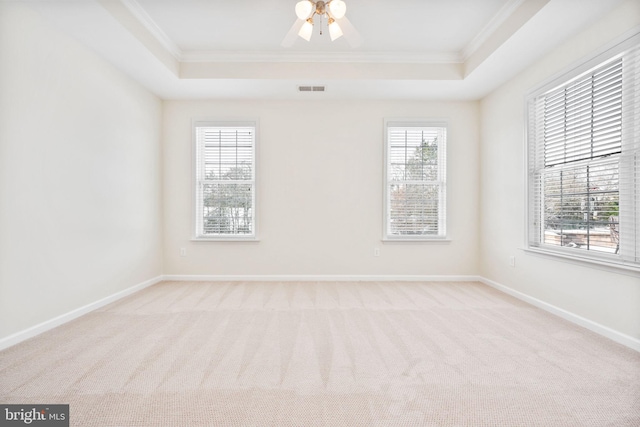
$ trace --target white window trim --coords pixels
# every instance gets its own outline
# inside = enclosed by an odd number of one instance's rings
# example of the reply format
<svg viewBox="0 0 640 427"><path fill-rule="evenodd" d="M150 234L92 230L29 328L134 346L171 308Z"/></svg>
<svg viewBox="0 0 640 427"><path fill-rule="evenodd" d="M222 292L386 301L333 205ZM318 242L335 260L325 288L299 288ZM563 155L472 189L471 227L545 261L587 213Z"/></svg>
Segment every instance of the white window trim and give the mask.
<svg viewBox="0 0 640 427"><path fill-rule="evenodd" d="M547 79L529 91L526 95L524 101L524 132L523 136L524 144L523 168L524 174L524 204L525 208L524 223L524 251L539 256L563 262L636 276L640 273L640 265L622 261L616 256L604 253L597 253L593 254L577 252L568 248L554 247L549 245L535 246L530 244L530 217L529 144L528 137L529 133L528 122L529 100L538 95L552 90L568 83L602 63L611 59L636 45L640 42L640 27L636 27L612 41L585 59L579 60L571 66Z"/></svg>
<svg viewBox="0 0 640 427"><path fill-rule="evenodd" d="M192 221L191 230L192 230L191 241L196 242L259 242L258 227L258 208L257 204L258 194L258 158L259 136L259 119L235 119L221 120L206 118L192 119L192 151L191 155L192 165L191 175L192 179L191 184L192 191L191 214ZM254 212L253 219L253 233L249 235L228 235L206 236L198 235L201 228L201 221L198 216L198 177L197 173L198 169L198 153L197 126L221 126L238 127L247 126L254 127L253 168L253 197L252 204Z"/></svg>
<svg viewBox="0 0 640 427"><path fill-rule="evenodd" d="M594 268L607 271L634 276L640 276L640 267L615 262L615 260L609 260L605 259L608 255L604 254L604 256L600 258L581 257L573 253L569 254L562 253L562 251L557 251L550 249L542 249L535 247L526 247L522 249L528 253L538 256L557 261Z"/></svg>
<svg viewBox="0 0 640 427"><path fill-rule="evenodd" d="M448 199L447 195L448 191L448 170L449 130L448 120L443 118L427 119L384 119L383 160L383 208L382 241L384 243L451 243L448 232ZM445 141L445 150L439 150L440 159L444 159L443 163L444 167L444 179L443 190L439 202L444 208L439 210L439 228L444 230L443 235L435 236L397 236L388 234L389 211L388 206L390 199L388 187L388 128L393 126L406 127L444 127L447 131L447 137Z"/></svg>

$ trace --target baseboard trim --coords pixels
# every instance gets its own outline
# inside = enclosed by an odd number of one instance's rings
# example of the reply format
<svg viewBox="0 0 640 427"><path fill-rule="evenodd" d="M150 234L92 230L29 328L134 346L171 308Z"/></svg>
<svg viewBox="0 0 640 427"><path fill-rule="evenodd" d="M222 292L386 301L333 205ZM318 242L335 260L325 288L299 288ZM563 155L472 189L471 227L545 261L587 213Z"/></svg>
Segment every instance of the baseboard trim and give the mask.
<svg viewBox="0 0 640 427"><path fill-rule="evenodd" d="M101 299L41 323L22 331L15 333L4 338L0 339L0 350L10 347L68 322L97 309L162 281L162 276L158 276Z"/></svg>
<svg viewBox="0 0 640 427"><path fill-rule="evenodd" d="M162 280L167 281L278 281L343 281L347 282L358 281L420 281L443 282L451 282L480 281L480 277L473 275L459 275L455 276L451 275L164 275Z"/></svg>
<svg viewBox="0 0 640 427"><path fill-rule="evenodd" d="M164 275L150 279L92 303L86 305L22 331L0 339L0 350L5 349L77 318L81 316L162 281L312 281L343 281L347 282L362 281L453 282L480 282L484 284L592 331L634 350L640 352L640 340L622 333L553 305L481 276L468 275L314 275Z"/></svg>
<svg viewBox="0 0 640 427"><path fill-rule="evenodd" d="M489 279L480 276L479 281L491 287L560 317L573 323L583 327L636 351L640 352L640 340L622 333L610 328L548 303L530 296Z"/></svg>

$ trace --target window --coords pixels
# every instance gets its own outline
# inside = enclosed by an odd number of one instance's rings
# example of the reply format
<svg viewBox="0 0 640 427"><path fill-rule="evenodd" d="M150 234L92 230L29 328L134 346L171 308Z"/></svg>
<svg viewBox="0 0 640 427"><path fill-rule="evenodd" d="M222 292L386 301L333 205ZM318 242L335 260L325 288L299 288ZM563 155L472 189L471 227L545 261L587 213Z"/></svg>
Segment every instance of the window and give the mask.
<svg viewBox="0 0 640 427"><path fill-rule="evenodd" d="M197 122L194 127L196 150L195 226L195 239L237 239L241 238L252 239L256 238L255 227L255 156L256 126L255 122L218 123L214 122Z"/></svg>
<svg viewBox="0 0 640 427"><path fill-rule="evenodd" d="M447 129L444 123L386 121L385 166L385 240L426 240L446 238L446 141Z"/></svg>
<svg viewBox="0 0 640 427"><path fill-rule="evenodd" d="M579 71L532 94L528 99L528 247L554 254L635 268L640 266L640 136L638 126L640 110L639 61L637 40L633 45L599 58L596 65L588 63L586 72Z"/></svg>

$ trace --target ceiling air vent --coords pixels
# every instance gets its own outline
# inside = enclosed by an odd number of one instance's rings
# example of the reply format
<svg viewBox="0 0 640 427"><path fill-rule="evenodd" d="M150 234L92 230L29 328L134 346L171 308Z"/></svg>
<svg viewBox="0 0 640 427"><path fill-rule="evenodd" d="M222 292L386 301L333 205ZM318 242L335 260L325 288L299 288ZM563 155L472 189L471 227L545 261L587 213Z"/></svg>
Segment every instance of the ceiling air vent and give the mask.
<svg viewBox="0 0 640 427"><path fill-rule="evenodd" d="M299 93L300 92L324 92L325 90L325 86L298 86Z"/></svg>

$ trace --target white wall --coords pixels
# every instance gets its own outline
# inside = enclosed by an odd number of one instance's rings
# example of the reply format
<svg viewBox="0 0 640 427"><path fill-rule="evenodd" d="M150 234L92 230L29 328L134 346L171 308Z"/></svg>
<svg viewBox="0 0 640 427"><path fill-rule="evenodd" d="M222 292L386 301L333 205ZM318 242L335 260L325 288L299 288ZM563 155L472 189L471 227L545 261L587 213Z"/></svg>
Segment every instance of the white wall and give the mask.
<svg viewBox="0 0 640 427"><path fill-rule="evenodd" d="M161 274L161 170L160 155L161 101L76 42L54 30L35 12L15 2L0 3L0 338L18 332Z"/></svg>
<svg viewBox="0 0 640 427"><path fill-rule="evenodd" d="M478 104L474 102L438 102L228 101L166 101L164 112L164 190L165 210L164 273L172 275L473 275L478 274ZM449 118L448 149L448 230L452 242L447 244L382 244L383 186L383 118L424 118ZM192 123L193 119L259 118L257 178L258 243L192 242L193 213L192 204ZM187 257L180 257L178 250L183 247L187 249ZM381 247L381 257L374 257L374 247Z"/></svg>
<svg viewBox="0 0 640 427"><path fill-rule="evenodd" d="M482 276L632 337L640 339L640 281L638 277L542 258L523 251L525 203L524 188L524 98L529 90L586 57L640 23L640 2L627 1L587 30L560 46L533 66L483 99L481 103L481 255ZM511 255L516 256L516 266L512 268L508 262Z"/></svg>

